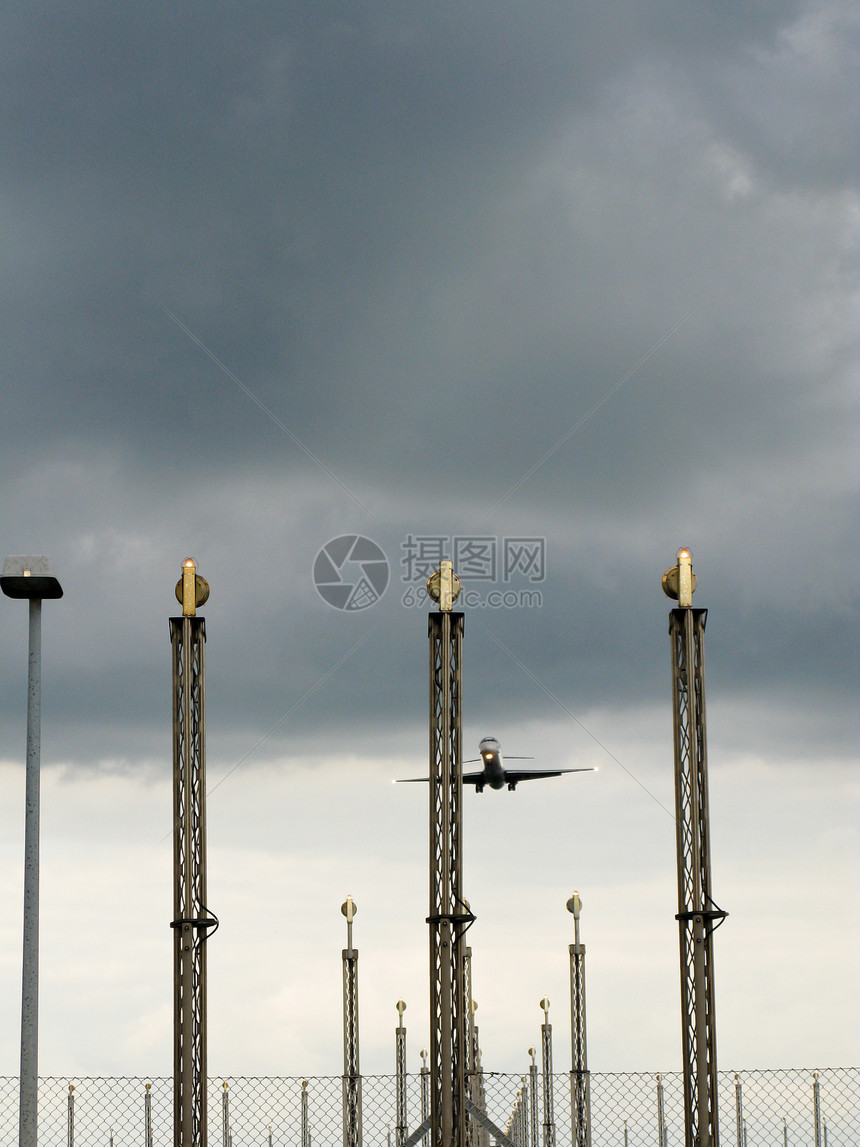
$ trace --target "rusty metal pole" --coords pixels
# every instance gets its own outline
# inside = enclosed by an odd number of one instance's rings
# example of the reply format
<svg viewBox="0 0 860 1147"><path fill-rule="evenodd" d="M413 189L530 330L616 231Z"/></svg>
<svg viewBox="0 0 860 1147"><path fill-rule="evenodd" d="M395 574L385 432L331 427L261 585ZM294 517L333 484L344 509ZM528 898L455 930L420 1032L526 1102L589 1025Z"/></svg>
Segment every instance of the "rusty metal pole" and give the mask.
<svg viewBox="0 0 860 1147"><path fill-rule="evenodd" d="M174 918L171 924L174 935L174 1147L207 1147L206 941L219 923L206 905L206 889L204 619L196 615L196 608L207 601L210 587L197 573L194 559L186 559L175 593L182 606L182 616L169 618L173 676L173 768Z"/></svg>

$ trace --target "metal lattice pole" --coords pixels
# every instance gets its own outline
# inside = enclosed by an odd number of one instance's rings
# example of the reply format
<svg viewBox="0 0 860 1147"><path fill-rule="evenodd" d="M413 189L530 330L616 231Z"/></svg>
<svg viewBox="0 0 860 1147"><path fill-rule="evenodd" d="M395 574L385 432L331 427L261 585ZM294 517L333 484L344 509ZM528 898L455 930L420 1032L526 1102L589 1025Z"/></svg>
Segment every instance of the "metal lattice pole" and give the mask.
<svg viewBox="0 0 860 1147"><path fill-rule="evenodd" d="M403 1023L403 1014L407 1008L404 1000L398 1000L396 1007L398 1014L398 1025L395 1032L396 1102L396 1147L402 1147L408 1136L407 1109L407 1092L406 1029Z"/></svg>
<svg viewBox="0 0 860 1147"><path fill-rule="evenodd" d="M591 1147L590 1092L590 1079L587 1062L585 969L585 945L580 942L579 924L582 902L578 892L574 891L566 906L574 918L574 944L569 946L570 964L571 1034L572 1065L570 1081L571 1087L571 1107L572 1147Z"/></svg>
<svg viewBox="0 0 860 1147"><path fill-rule="evenodd" d="M301 1122L300 1131L301 1147L311 1147L311 1139L309 1123L308 1098L308 1080L303 1078L301 1086Z"/></svg>
<svg viewBox="0 0 860 1147"><path fill-rule="evenodd" d="M427 587L439 606L439 612L428 616L430 666L430 909L428 919L430 934L430 1052L431 1056L430 1101L432 1147L466 1147L466 1078L467 1041L462 936L473 918L462 896L462 786L461 667L463 615L451 611L459 584L450 561L443 561Z"/></svg>
<svg viewBox="0 0 860 1147"><path fill-rule="evenodd" d="M151 1114L151 1085L148 1081L145 1085L144 1104L144 1116L145 1122L144 1133L144 1139L145 1147L153 1147L153 1134Z"/></svg>
<svg viewBox="0 0 860 1147"><path fill-rule="evenodd" d="M184 615L170 619L173 676L174 896L174 918L170 925L174 932L174 1147L207 1147L206 940L219 923L206 906L205 746L205 708L204 675L205 621L196 615L196 608L208 599L208 585L197 573L194 559L186 559L176 591Z"/></svg>
<svg viewBox="0 0 860 1147"><path fill-rule="evenodd" d="M686 1147L718 1147L717 1067L712 932L727 914L716 908L711 895L711 879L705 702L704 637L707 611L690 606L695 583L689 550L679 550L678 565L663 575L664 592L679 601L679 608L671 610L669 624L672 658L676 839L678 879L678 914L680 941L682 1031Z"/></svg>
<svg viewBox="0 0 860 1147"><path fill-rule="evenodd" d="M343 971L343 1073L342 1081L343 1147L362 1147L362 1103L359 1049L358 951L353 945L352 926L358 908L349 894L340 909L347 921L347 948L342 951Z"/></svg>
<svg viewBox="0 0 860 1147"><path fill-rule="evenodd" d="M536 1049L533 1045L527 1050L531 1060L529 1071L530 1087L530 1141L531 1147L538 1147L539 1141L538 1102L538 1068L536 1062Z"/></svg>
<svg viewBox="0 0 860 1147"><path fill-rule="evenodd" d="M661 1073L656 1075L657 1091L657 1117L658 1139L658 1147L667 1147L667 1140L665 1116L664 1112L665 1108L664 1103L664 1090Z"/></svg>
<svg viewBox="0 0 860 1147"><path fill-rule="evenodd" d="M421 1113L421 1120L422 1126L427 1124L429 1116L429 1069L427 1065L428 1052L426 1048L422 1048L420 1053L422 1064L420 1071ZM427 1147L429 1139L429 1135L425 1132L421 1139L422 1147Z"/></svg>
<svg viewBox="0 0 860 1147"><path fill-rule="evenodd" d="M548 1019L548 1014L550 1003L548 997L543 997L539 1004L544 1013L544 1022L541 1026L543 1103L543 1147L555 1147L552 1044L552 1027Z"/></svg>

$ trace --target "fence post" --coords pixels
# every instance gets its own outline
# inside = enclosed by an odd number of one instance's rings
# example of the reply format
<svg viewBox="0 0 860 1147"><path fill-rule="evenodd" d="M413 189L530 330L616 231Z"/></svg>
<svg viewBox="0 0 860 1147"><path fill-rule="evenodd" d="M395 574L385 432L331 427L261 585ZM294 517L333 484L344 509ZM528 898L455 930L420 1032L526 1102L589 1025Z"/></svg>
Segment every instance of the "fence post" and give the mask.
<svg viewBox="0 0 860 1147"><path fill-rule="evenodd" d="M658 1147L667 1147L667 1139L664 1109L664 1092L661 1073L656 1075L657 1087L657 1111L658 1133Z"/></svg>
<svg viewBox="0 0 860 1147"><path fill-rule="evenodd" d="M624 1147L628 1147L628 1121L625 1119L623 1122L623 1141Z"/></svg>
<svg viewBox="0 0 860 1147"><path fill-rule="evenodd" d="M113 1129L111 1126L109 1129L109 1147L113 1147Z"/></svg>
<svg viewBox="0 0 860 1147"><path fill-rule="evenodd" d="M74 1085L69 1084L67 1120L67 1141L68 1147L74 1147Z"/></svg>
<svg viewBox="0 0 860 1147"><path fill-rule="evenodd" d="M223 1081L222 1086L222 1147L228 1147L229 1143L229 1106L228 1085L228 1081Z"/></svg>
<svg viewBox="0 0 860 1147"><path fill-rule="evenodd" d="M819 1074L816 1070L813 1074L813 1106L814 1128L814 1139L815 1147L822 1147L821 1136L821 1119L820 1104L819 1081Z"/></svg>
<svg viewBox="0 0 860 1147"><path fill-rule="evenodd" d="M271 1125L268 1125L268 1130L267 1141L268 1147L272 1147L272 1130Z"/></svg>
<svg viewBox="0 0 860 1147"><path fill-rule="evenodd" d="M783 1117L783 1147L788 1147L788 1139L787 1124L786 1117Z"/></svg>
<svg viewBox="0 0 860 1147"><path fill-rule="evenodd" d="M742 1086L739 1073L734 1073L735 1087L736 1113L736 1135L737 1147L744 1147L743 1121Z"/></svg>

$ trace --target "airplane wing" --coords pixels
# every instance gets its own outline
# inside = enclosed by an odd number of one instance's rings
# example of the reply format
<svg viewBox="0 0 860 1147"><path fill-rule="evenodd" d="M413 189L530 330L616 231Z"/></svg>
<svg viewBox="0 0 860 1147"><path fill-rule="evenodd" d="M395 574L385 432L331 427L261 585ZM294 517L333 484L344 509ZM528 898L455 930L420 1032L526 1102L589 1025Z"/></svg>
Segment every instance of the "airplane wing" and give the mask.
<svg viewBox="0 0 860 1147"><path fill-rule="evenodd" d="M462 776L462 783L475 785L482 784L486 781L486 774L481 770L480 772L470 773L464 773Z"/></svg>
<svg viewBox="0 0 860 1147"><path fill-rule="evenodd" d="M589 771L597 771L597 768L583 768L548 770L519 770L505 769L505 780L507 784L514 784L531 779L540 779L554 777L567 773L573 773Z"/></svg>
<svg viewBox="0 0 860 1147"><path fill-rule="evenodd" d="M481 772L463 774L462 779L463 784L471 784L476 785L486 780L485 773ZM392 783L429 783L430 778L403 778L397 779Z"/></svg>

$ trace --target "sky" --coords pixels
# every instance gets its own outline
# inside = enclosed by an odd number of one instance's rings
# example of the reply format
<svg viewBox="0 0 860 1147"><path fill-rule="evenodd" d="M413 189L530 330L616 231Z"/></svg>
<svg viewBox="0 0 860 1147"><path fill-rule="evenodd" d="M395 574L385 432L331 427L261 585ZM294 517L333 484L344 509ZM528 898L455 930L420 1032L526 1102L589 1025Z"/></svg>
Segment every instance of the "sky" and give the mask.
<svg viewBox="0 0 860 1147"><path fill-rule="evenodd" d="M168 624L182 561L192 555L205 579L209 905L222 924L209 945L209 1065L219 1074L340 1074L342 900L356 903L363 1072L393 1071L397 999L406 1000L410 1071L428 1040L428 805L424 786L389 783L428 772L426 574L441 555L453 559L464 586L463 737L467 757L487 733L540 767L599 767L599 771L464 797L464 886L477 920L469 934L484 1066L522 1072L550 996L557 1071L569 1068L568 896L581 891L591 1070L677 1070L681 1060L670 664L663 576L681 545L692 548L706 635L713 895L729 916L714 938L719 1067L848 1066L858 1062L859 787L857 769L857 10L846 0L721 5L630 0L604 6L516 0L137 4L94 1L9 8L2 43L2 531L4 554L48 554L56 563L65 596L43 607L40 1071L44 1074L170 1074L172 1063L171 687ZM0 633L0 1074L18 1071L27 633L25 604L3 599ZM343 559L345 537L368 539L355 561Z"/></svg>

